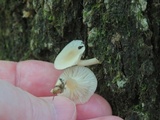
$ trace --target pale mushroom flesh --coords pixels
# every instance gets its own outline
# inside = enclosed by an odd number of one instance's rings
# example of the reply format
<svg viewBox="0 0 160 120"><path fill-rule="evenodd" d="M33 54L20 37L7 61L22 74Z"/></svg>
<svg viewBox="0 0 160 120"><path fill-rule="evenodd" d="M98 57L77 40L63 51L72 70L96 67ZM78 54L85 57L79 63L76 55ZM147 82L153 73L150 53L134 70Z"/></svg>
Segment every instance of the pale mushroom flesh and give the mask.
<svg viewBox="0 0 160 120"><path fill-rule="evenodd" d="M90 98L94 93L97 87L97 81L96 77L92 71L88 68L80 66L76 66L68 68L60 75L60 76L55 86L51 91L54 94L61 95L59 96L64 96L70 99L76 103L77 104L82 104L88 101Z"/></svg>
<svg viewBox="0 0 160 120"><path fill-rule="evenodd" d="M82 40L74 40L72 41L66 45L58 55L55 60L54 63L55 68L60 70L63 69L76 65L81 58L82 55L85 50L85 46Z"/></svg>

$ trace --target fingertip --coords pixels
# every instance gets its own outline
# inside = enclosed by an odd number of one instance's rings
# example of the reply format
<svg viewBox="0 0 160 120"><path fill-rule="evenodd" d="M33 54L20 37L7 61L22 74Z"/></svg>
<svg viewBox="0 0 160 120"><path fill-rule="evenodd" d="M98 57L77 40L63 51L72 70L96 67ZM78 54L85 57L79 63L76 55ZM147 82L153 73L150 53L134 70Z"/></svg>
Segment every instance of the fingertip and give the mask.
<svg viewBox="0 0 160 120"><path fill-rule="evenodd" d="M97 118L89 119L87 120L123 120L123 119L117 116L106 116Z"/></svg>
<svg viewBox="0 0 160 120"><path fill-rule="evenodd" d="M103 113L106 115L112 115L112 109L110 105L106 99L105 99L101 96L97 94L94 94L92 99L96 101L97 105L97 106L101 106L101 110L106 112ZM103 105L103 109L102 107ZM93 102L94 104L94 101ZM100 110L100 112L101 112L101 111Z"/></svg>
<svg viewBox="0 0 160 120"><path fill-rule="evenodd" d="M123 120L123 119L117 116L107 116L106 119L103 120Z"/></svg>
<svg viewBox="0 0 160 120"><path fill-rule="evenodd" d="M107 116L112 114L112 110L110 105L104 98L97 94L94 94L87 103L83 104L81 104L77 105L77 118L78 120L87 119L99 117L103 116Z"/></svg>
<svg viewBox="0 0 160 120"><path fill-rule="evenodd" d="M74 103L72 101L65 97L59 96L55 96L53 102L55 108L55 112L57 116L56 119L57 120L75 120L76 118L76 107Z"/></svg>

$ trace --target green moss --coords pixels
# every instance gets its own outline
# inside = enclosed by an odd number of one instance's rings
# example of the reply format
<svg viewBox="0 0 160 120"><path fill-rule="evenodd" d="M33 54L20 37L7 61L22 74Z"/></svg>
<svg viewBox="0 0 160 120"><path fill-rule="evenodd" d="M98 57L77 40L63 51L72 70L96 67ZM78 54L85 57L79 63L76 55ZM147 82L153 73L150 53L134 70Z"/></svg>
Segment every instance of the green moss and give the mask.
<svg viewBox="0 0 160 120"><path fill-rule="evenodd" d="M125 77L124 75L123 77L123 73L120 72L122 71L118 71L116 76L113 78L112 82L116 84L117 84L118 88L124 88L125 84L126 84L127 80Z"/></svg>
<svg viewBox="0 0 160 120"><path fill-rule="evenodd" d="M144 11L146 10L147 4L146 0L141 0L137 1L132 1L131 8L131 10L135 16L137 20L137 28L139 26L142 31L144 31L148 30L148 24L147 19L143 14Z"/></svg>

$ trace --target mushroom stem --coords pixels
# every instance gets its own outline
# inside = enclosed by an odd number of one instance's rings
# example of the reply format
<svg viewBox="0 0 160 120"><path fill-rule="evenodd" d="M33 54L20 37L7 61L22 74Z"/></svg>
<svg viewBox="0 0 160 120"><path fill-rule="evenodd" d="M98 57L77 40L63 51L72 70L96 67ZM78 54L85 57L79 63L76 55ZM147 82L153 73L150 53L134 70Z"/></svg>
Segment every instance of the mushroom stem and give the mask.
<svg viewBox="0 0 160 120"><path fill-rule="evenodd" d="M88 66L98 64L100 64L100 60L99 62L96 58L92 58L92 59L85 60L81 60L76 64L79 66Z"/></svg>

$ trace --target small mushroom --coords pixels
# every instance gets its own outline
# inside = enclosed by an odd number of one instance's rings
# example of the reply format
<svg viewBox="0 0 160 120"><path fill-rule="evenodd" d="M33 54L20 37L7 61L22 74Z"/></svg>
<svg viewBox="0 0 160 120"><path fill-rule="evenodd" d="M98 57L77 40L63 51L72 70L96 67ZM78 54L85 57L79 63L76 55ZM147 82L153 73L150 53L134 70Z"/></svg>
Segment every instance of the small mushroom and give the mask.
<svg viewBox="0 0 160 120"><path fill-rule="evenodd" d="M59 53L54 62L54 65L56 69L64 69L71 66L76 65L77 63L80 59L85 49L85 47L83 41L79 40L74 40L72 41L64 47L62 51Z"/></svg>
<svg viewBox="0 0 160 120"><path fill-rule="evenodd" d="M87 60L81 60L81 57L83 53L85 50L85 46L82 40L74 40L72 41L66 45L63 49L58 55L55 60L54 63L55 68L60 70L63 69L76 65L82 66L86 66L96 64L100 64L100 62L95 58L94 58Z"/></svg>
<svg viewBox="0 0 160 120"><path fill-rule="evenodd" d="M88 68L81 66L75 66L68 68L64 70L64 71L60 76L55 86L51 91L54 94L61 95L59 96L64 96L70 99L76 103L77 104L82 104L88 101L90 98L94 93L97 87L97 81L96 77L92 71Z"/></svg>

